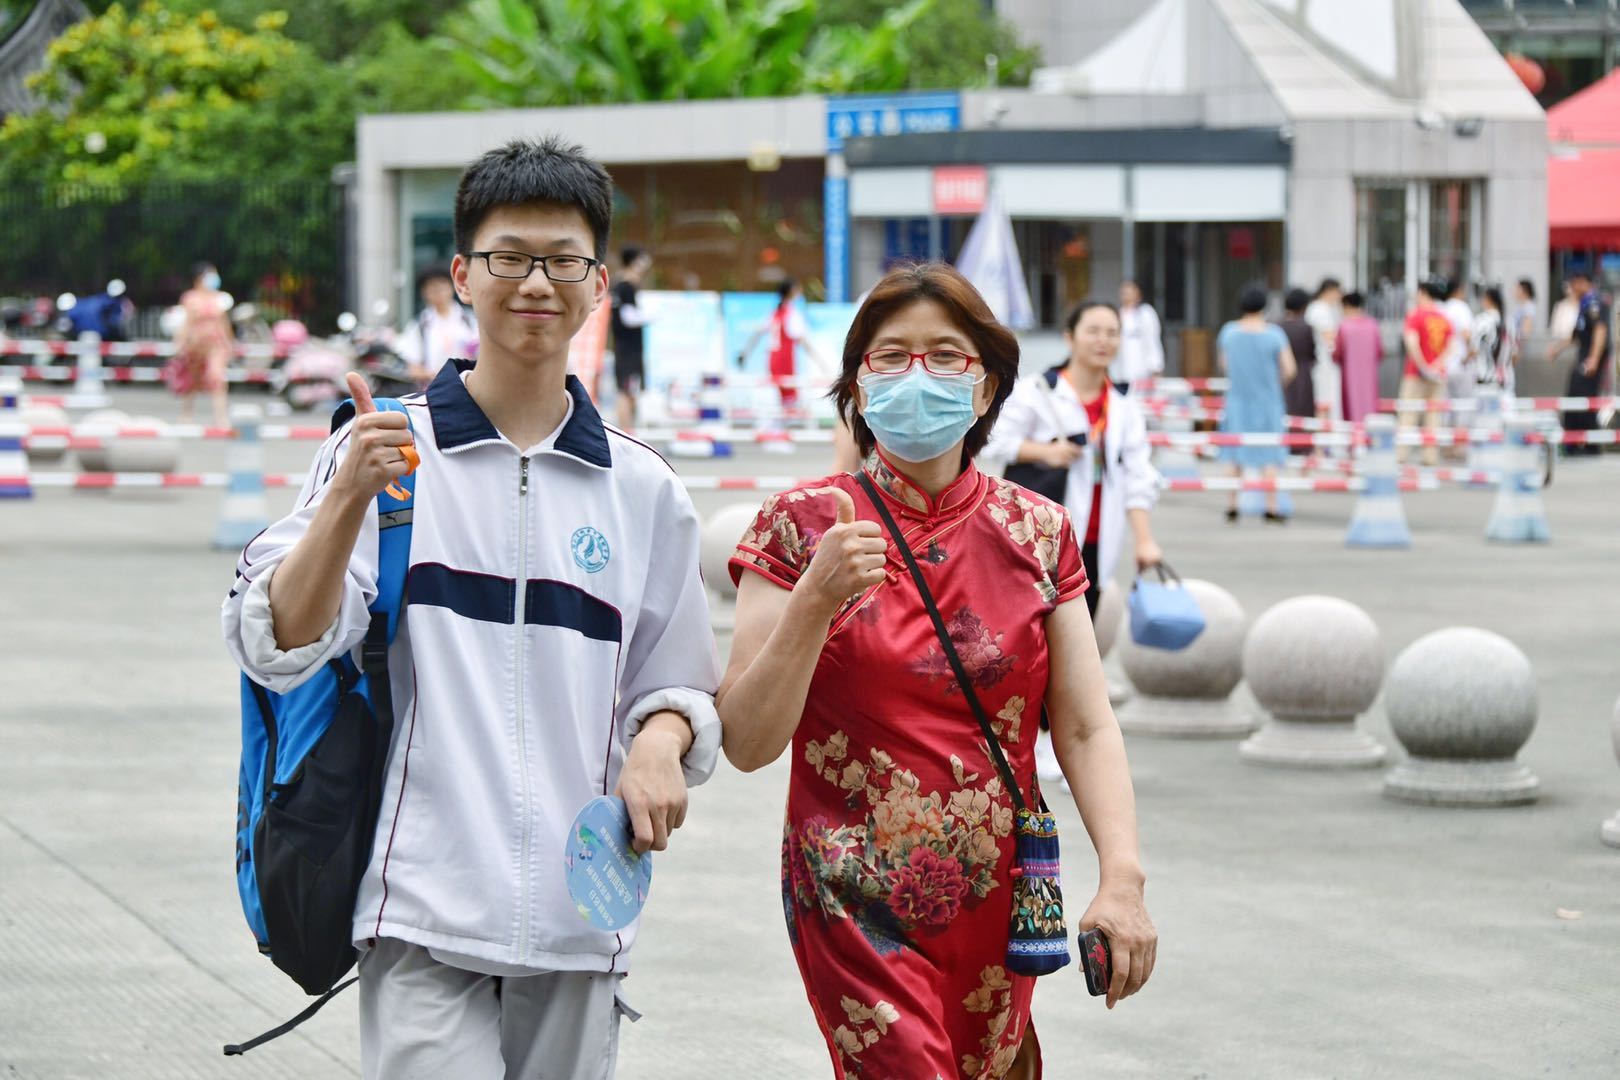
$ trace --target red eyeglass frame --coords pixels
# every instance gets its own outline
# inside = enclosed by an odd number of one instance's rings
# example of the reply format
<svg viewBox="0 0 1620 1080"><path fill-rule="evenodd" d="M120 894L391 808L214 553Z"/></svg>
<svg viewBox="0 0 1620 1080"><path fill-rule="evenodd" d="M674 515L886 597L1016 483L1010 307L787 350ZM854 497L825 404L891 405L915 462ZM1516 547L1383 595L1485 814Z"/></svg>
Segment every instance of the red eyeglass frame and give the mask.
<svg viewBox="0 0 1620 1080"><path fill-rule="evenodd" d="M894 377L906 374L917 364L921 363L925 370L938 377L955 377L970 374L973 364L977 363L982 366L982 357L967 353L954 349L936 349L921 353L914 353L898 348L886 348L869 351L861 357L862 366L872 375L882 377ZM968 362L961 371L936 371L928 365L926 358L929 353L949 352L965 356ZM871 366L870 360L872 356L887 353L904 353L909 359L907 366L897 371L879 371Z"/></svg>

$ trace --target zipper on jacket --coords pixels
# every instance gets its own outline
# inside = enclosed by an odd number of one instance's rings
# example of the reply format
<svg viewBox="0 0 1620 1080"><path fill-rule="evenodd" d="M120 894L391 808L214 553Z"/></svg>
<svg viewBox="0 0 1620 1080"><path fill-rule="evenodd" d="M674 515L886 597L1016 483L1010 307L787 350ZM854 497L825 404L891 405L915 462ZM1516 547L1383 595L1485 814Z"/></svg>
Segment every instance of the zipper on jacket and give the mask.
<svg viewBox="0 0 1620 1080"><path fill-rule="evenodd" d="M521 883L520 896L520 931L517 963L526 963L530 920L530 856L532 812L526 742L524 650L526 621L527 547L527 494L529 483L529 457L520 456L519 489L518 573L515 585L514 666L516 694L516 720L521 791L522 839L519 875Z"/></svg>

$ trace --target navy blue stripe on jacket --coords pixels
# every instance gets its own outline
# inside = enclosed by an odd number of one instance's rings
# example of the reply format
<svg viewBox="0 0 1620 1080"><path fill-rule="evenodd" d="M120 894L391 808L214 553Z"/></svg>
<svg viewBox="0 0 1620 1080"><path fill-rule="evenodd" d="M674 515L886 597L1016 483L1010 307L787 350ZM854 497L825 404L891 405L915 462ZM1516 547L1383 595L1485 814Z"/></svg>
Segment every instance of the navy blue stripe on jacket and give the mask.
<svg viewBox="0 0 1620 1080"><path fill-rule="evenodd" d="M460 570L437 563L421 563L411 566L406 589L406 604L439 607L471 620L510 625L516 621L516 584L513 579ZM529 580L525 587L525 624L572 629L590 639L617 643L622 642L622 616L616 608L572 584L545 579Z"/></svg>

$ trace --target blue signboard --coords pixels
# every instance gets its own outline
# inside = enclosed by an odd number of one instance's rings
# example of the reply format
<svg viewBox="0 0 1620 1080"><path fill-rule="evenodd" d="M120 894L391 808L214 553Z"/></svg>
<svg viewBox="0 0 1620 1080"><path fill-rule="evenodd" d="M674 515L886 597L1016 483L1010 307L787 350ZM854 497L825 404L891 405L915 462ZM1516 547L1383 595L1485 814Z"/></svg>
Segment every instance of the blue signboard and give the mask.
<svg viewBox="0 0 1620 1080"><path fill-rule="evenodd" d="M829 176L824 179L824 271L826 301L841 304L848 299L849 251L848 179L844 176Z"/></svg>
<svg viewBox="0 0 1620 1080"><path fill-rule="evenodd" d="M842 155L846 139L870 136L953 132L961 128L961 95L955 91L904 93L888 95L856 95L827 98L827 148L829 156ZM850 245L848 203L848 181L841 166L830 164L824 186L824 273L827 302L842 303L849 299Z"/></svg>
<svg viewBox="0 0 1620 1080"><path fill-rule="evenodd" d="M961 127L961 98L958 92L921 92L906 94L829 97L827 101L828 153L842 153L847 138L881 135L916 134L955 131Z"/></svg>

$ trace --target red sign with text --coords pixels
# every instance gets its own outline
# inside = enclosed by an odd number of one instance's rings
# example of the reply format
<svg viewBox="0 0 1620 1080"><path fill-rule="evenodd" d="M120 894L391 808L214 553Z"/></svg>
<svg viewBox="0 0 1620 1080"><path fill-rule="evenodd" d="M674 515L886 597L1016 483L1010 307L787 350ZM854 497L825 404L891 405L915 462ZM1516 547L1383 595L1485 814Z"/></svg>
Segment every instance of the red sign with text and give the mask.
<svg viewBox="0 0 1620 1080"><path fill-rule="evenodd" d="M977 214L983 210L987 198L988 184L987 169L981 166L944 166L933 169L933 196L934 212L938 214Z"/></svg>

